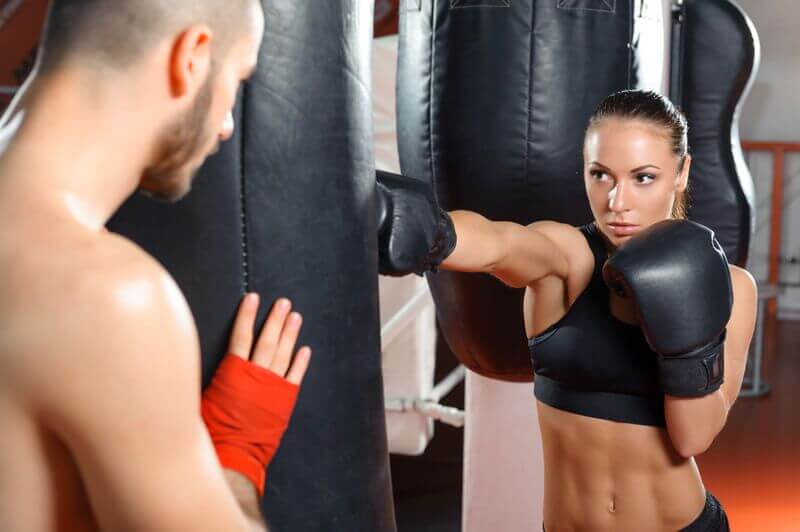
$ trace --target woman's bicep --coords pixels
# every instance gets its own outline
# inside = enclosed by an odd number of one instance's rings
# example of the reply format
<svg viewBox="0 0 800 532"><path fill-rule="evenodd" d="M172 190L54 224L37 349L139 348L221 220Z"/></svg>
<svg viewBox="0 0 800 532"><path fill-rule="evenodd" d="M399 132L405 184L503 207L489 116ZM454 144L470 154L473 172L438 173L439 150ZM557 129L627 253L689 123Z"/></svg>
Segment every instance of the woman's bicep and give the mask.
<svg viewBox="0 0 800 532"><path fill-rule="evenodd" d="M506 255L505 261L499 264L493 274L511 286L523 287L529 286L546 277L555 277L566 281L570 271L571 258L568 249L575 249L575 233L582 238L578 230L571 226L550 221L531 224L527 226L517 226L517 230L506 235L506 241L514 242L505 246L514 251Z"/></svg>

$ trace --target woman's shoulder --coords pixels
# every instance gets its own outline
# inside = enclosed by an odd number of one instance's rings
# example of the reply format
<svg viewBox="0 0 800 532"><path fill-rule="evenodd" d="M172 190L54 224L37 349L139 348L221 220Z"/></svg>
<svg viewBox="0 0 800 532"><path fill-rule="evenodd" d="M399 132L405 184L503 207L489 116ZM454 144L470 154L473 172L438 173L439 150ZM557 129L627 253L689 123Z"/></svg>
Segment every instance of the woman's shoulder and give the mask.
<svg viewBox="0 0 800 532"><path fill-rule="evenodd" d="M550 239L554 244L558 248L567 256L574 256L584 258L592 258L591 248L586 237L579 227L568 224L547 220L549 221L539 221L529 224L527 228L542 234Z"/></svg>
<svg viewBox="0 0 800 532"><path fill-rule="evenodd" d="M578 227L568 224L547 220L530 223L526 228L543 234L551 239L557 245L562 244L568 247L581 243L586 244L586 238Z"/></svg>
<svg viewBox="0 0 800 532"><path fill-rule="evenodd" d="M758 295L758 290L756 281L749 271L743 268L733 265L729 265L730 274L734 297L734 303L747 301L748 305L755 306Z"/></svg>
<svg viewBox="0 0 800 532"><path fill-rule="evenodd" d="M539 221L528 225L527 228L545 236L553 243L554 247L564 255L569 266L568 283L571 292L577 289L582 290L588 283L595 266L595 258L587 238L578 226L552 221Z"/></svg>

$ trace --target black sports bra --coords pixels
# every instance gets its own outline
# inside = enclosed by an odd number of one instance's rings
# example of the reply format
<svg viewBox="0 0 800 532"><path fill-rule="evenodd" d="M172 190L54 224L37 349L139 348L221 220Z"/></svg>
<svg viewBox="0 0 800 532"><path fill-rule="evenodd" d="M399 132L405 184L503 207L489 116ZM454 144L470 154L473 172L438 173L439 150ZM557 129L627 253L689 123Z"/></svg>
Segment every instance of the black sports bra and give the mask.
<svg viewBox="0 0 800 532"><path fill-rule="evenodd" d="M537 399L550 406L585 416L641 425L665 426L663 393L659 386L656 354L649 348L639 327L625 323L612 316L609 306L610 300L609 291L602 278L602 267L607 257L602 237L594 224L579 227L587 240L595 259L594 271L589 284L562 318L529 341L529 348L535 373L534 392Z"/></svg>

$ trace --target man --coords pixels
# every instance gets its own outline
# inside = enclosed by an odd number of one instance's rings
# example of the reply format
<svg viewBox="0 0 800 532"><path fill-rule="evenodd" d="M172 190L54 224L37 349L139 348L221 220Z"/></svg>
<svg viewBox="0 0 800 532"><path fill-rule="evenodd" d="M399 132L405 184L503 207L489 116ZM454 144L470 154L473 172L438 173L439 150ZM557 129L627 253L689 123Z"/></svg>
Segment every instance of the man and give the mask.
<svg viewBox="0 0 800 532"><path fill-rule="evenodd" d="M311 353L304 347L291 358L302 320L285 299L277 302L253 348L253 328L259 299L254 295L245 296L237 316L227 357L201 403L199 389L199 344L190 311L175 283L159 264L131 242L104 230L105 222L137 188L157 198L175 200L188 193L195 170L234 131L231 110L239 84L254 70L263 30L263 13L257 0L54 0L51 4L35 71L0 121L0 418L4 423L0 445L0 530L232 530L263 529L257 494L263 487L263 471L280 440Z"/></svg>

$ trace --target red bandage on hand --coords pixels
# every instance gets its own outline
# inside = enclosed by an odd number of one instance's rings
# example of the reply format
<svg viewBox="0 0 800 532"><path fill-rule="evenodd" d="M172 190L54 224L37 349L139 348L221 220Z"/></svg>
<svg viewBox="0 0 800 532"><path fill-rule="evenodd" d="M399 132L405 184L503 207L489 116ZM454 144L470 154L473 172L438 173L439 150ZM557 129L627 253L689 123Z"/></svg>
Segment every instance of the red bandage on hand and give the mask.
<svg viewBox="0 0 800 532"><path fill-rule="evenodd" d="M265 470L277 450L281 438L287 427L300 387L289 382L273 372L234 355L227 355L223 360L210 384L203 394L201 405L201 412L222 466L240 473L252 481L261 497L263 493L266 475Z"/></svg>

